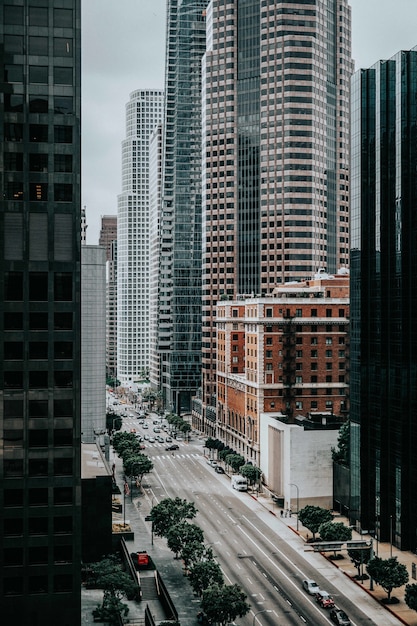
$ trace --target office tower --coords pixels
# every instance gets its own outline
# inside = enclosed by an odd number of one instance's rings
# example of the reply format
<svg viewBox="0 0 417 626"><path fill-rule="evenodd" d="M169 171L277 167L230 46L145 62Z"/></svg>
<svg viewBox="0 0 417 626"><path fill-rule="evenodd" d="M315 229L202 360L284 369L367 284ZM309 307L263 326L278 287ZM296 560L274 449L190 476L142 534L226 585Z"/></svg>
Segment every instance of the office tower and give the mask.
<svg viewBox="0 0 417 626"><path fill-rule="evenodd" d="M161 387L166 407L178 413L190 410L191 398L201 384L201 59L205 49L206 30L205 15L206 0L170 0L168 4L166 50L164 146L163 205L161 221L160 286L159 290L158 347L162 362L162 374Z"/></svg>
<svg viewBox="0 0 417 626"><path fill-rule="evenodd" d="M105 338L106 334L106 283L105 279L106 263L106 256L105 249L100 246L82 245L81 252L82 279L81 300L81 325L82 337L81 360L82 377L81 386L81 442L86 443L92 443L96 441L97 437L106 431L106 395L105 391L106 369L106 364L105 360L106 352Z"/></svg>
<svg viewBox="0 0 417 626"><path fill-rule="evenodd" d="M81 362L80 339L81 276L80 133L80 0L11 0L1 3L0 44L2 65L0 150L2 194L0 216L2 243L0 247L0 328L1 346L0 405L1 549L0 590L2 623L23 626L44 624L80 625L81 505L80 451L80 416Z"/></svg>
<svg viewBox="0 0 417 626"><path fill-rule="evenodd" d="M417 47L355 73L352 83L351 242L351 487L350 519L365 529L375 529L378 541L391 541L400 548L415 551L417 546L417 506L416 502L417 476L416 446L417 442L417 291L416 287L417 257L416 185L417 151L415 132L417 121Z"/></svg>
<svg viewBox="0 0 417 626"><path fill-rule="evenodd" d="M131 93L129 101L126 106L126 137L122 143L122 192L118 198L117 237L117 376L123 386L129 386L145 377L149 368L149 351L150 347L149 334L149 139L156 125L162 121L163 103L163 90L141 89Z"/></svg>
<svg viewBox="0 0 417 626"><path fill-rule="evenodd" d="M193 409L204 430L207 421L214 423L216 419L216 350L214 324L216 301L242 294L268 294L280 283L311 278L321 267L331 274L348 263L349 82L352 66L350 51L350 8L346 0L301 0L297 2L224 1L212 0L207 11L207 50L203 63L203 230L202 400L195 400Z"/></svg>
<svg viewBox="0 0 417 626"><path fill-rule="evenodd" d="M162 159L163 133L162 124L159 124L152 133L149 145L149 207L150 211L149 230L150 258L150 313L149 330L150 334L149 379L152 389L160 392L161 368L161 357L157 350L158 338L158 320L159 286L159 269L161 261L161 230L160 226L161 216Z"/></svg>
<svg viewBox="0 0 417 626"><path fill-rule="evenodd" d="M117 248L116 244L117 238L117 215L108 215L101 218L101 228L99 240L99 245L104 246L106 250L106 369L107 377L115 379L117 371L117 276L116 272L117 268L116 253Z"/></svg>

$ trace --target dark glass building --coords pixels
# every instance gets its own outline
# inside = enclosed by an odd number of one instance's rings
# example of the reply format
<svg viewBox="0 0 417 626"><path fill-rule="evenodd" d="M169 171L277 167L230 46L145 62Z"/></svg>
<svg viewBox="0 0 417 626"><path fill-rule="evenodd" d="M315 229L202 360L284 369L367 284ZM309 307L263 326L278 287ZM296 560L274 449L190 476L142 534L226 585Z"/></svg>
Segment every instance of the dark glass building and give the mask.
<svg viewBox="0 0 417 626"><path fill-rule="evenodd" d="M354 75L352 86L351 241L351 400L351 521L368 530L375 529L377 539L391 541L402 549L417 550L417 526L417 290L416 286L417 262L417 48L398 54Z"/></svg>
<svg viewBox="0 0 417 626"><path fill-rule="evenodd" d="M201 147L201 60L205 51L206 39L205 9L208 0L169 0L167 7L166 65L165 76L165 112L163 156L164 160L159 271L158 337L161 377L160 385L166 407L178 413L190 410L192 396L201 385Z"/></svg>
<svg viewBox="0 0 417 626"><path fill-rule="evenodd" d="M0 3L0 56L2 76L0 102L0 171L2 195L0 202L0 274L0 502L1 518L0 527L0 590L2 623L20 626L39 626L43 624L80 625L80 596L81 490L80 465L80 261L80 0L8 0Z"/></svg>

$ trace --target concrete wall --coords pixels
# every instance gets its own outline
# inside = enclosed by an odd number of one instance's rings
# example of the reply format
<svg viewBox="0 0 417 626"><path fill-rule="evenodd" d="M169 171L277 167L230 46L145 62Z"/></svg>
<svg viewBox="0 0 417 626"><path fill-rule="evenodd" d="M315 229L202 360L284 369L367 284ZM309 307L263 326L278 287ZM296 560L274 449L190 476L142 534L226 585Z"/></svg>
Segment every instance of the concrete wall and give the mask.
<svg viewBox="0 0 417 626"><path fill-rule="evenodd" d="M331 448L337 445L338 429L330 430L305 430L302 426L291 424L286 424L266 414L262 414L260 422L260 467L263 473L266 485L274 494L284 497L285 507L297 511L297 487L300 508L308 504L332 508L333 498L333 464L331 456Z"/></svg>

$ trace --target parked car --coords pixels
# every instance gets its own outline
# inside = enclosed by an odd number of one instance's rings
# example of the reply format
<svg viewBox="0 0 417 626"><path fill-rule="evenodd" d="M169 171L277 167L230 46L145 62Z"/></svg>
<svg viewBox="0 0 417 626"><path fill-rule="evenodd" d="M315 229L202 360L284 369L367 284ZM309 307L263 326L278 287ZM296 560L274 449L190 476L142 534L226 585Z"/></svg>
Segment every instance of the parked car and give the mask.
<svg viewBox="0 0 417 626"><path fill-rule="evenodd" d="M148 429L148 426L145 422L142 427L144 428L142 429Z"/></svg>
<svg viewBox="0 0 417 626"><path fill-rule="evenodd" d="M338 626L351 626L351 622L349 618L346 613L342 610L337 608L330 610L330 617L333 622Z"/></svg>
<svg viewBox="0 0 417 626"><path fill-rule="evenodd" d="M334 608L335 604L333 599L326 591L322 590L320 590L316 595L316 600L319 605L323 608L327 609Z"/></svg>
<svg viewBox="0 0 417 626"><path fill-rule="evenodd" d="M163 443L164 443L164 438L160 436L157 436L156 439L158 442Z"/></svg>
<svg viewBox="0 0 417 626"><path fill-rule="evenodd" d="M177 435L176 438L177 441L183 441L183 437Z"/></svg>
<svg viewBox="0 0 417 626"><path fill-rule="evenodd" d="M151 443L155 443L155 438L151 436L150 438L149 436L149 442Z"/></svg>
<svg viewBox="0 0 417 626"><path fill-rule="evenodd" d="M209 459L208 458L207 463L213 467L216 467L217 466L217 462L213 459Z"/></svg>
<svg viewBox="0 0 417 626"><path fill-rule="evenodd" d="M303 588L311 595L316 595L320 590L319 586L314 580L310 579L304 579L302 583Z"/></svg>
<svg viewBox="0 0 417 626"><path fill-rule="evenodd" d="M160 431L162 430L158 427L154 427L153 430L153 432L158 433L162 432Z"/></svg>
<svg viewBox="0 0 417 626"><path fill-rule="evenodd" d="M144 423L144 419L139 419L138 423L143 425Z"/></svg>
<svg viewBox="0 0 417 626"><path fill-rule="evenodd" d="M169 436L166 437L166 442L172 442L172 438Z"/></svg>
<svg viewBox="0 0 417 626"><path fill-rule="evenodd" d="M222 467L218 465L215 468L215 472L220 474L224 474L225 472L223 468L224 467Z"/></svg>
<svg viewBox="0 0 417 626"><path fill-rule="evenodd" d="M146 432L146 434L144 434L144 440L149 440L149 436Z"/></svg>
<svg viewBox="0 0 417 626"><path fill-rule="evenodd" d="M172 451L180 449L178 448L180 447L176 444L172 444L172 445L166 447L165 450L168 451Z"/></svg>

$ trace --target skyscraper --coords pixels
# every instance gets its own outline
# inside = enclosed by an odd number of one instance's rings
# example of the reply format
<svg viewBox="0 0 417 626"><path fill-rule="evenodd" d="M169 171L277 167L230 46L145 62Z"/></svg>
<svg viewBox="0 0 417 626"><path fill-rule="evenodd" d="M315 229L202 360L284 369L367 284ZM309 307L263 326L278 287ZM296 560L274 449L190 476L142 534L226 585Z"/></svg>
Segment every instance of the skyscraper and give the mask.
<svg viewBox="0 0 417 626"><path fill-rule="evenodd" d="M0 354L0 508L2 512L0 588L2 622L23 626L34 626L43 623L71 626L80 624L81 508L80 445L80 399L81 377L80 337L81 275L80 128L80 0L10 1L0 4L0 53L3 76L1 86L0 170L2 193L0 216L1 245L0 250Z"/></svg>
<svg viewBox="0 0 417 626"><path fill-rule="evenodd" d="M203 429L207 419L212 423L216 420L216 384L215 305L218 300L232 298L239 294L269 294L278 283L310 278L322 267L332 274L348 262L349 79L352 71L350 9L346 0L301 0L297 2L226 1L212 0L207 11L207 50L203 63L203 251L202 402L196 401L193 407Z"/></svg>
<svg viewBox="0 0 417 626"><path fill-rule="evenodd" d="M367 529L375 529L378 540L392 542L400 548L415 551L417 546L417 459L416 455L417 433L417 291L416 287L417 259L416 175L417 163L417 48L397 54L355 74L352 83L351 246L351 375L350 379L351 415L351 520Z"/></svg>
<svg viewBox="0 0 417 626"><path fill-rule="evenodd" d="M149 333L149 142L152 131L162 119L163 105L163 90L141 89L131 93L129 101L126 106L126 137L122 144L122 192L118 198L117 239L117 376L122 385L129 385L142 378L144 371L148 371L150 346Z"/></svg>
<svg viewBox="0 0 417 626"><path fill-rule="evenodd" d="M101 218L101 228L99 241L99 245L105 246L106 250L106 372L109 377L115 378L117 371L117 260L116 256L117 246L117 216L113 215L108 215Z"/></svg>
<svg viewBox="0 0 417 626"><path fill-rule="evenodd" d="M165 405L178 413L190 409L192 396L201 385L201 59L205 49L206 32L205 15L206 0L168 0L165 90L166 94L164 133L164 163L162 199L159 306L158 325L158 348L162 362L160 386L163 392Z"/></svg>

